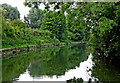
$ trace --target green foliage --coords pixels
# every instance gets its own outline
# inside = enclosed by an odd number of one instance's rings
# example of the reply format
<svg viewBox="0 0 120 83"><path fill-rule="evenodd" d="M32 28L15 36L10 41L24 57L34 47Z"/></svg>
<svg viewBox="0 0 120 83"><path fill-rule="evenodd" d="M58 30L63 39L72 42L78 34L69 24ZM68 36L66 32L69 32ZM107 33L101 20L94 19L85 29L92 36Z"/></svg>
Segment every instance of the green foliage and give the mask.
<svg viewBox="0 0 120 83"><path fill-rule="evenodd" d="M6 4L2 4L1 6L5 11L6 9L6 13L4 14L5 18L7 18L11 20L12 21L16 19L20 19L20 14L17 8L18 7L13 7L10 5Z"/></svg>
<svg viewBox="0 0 120 83"><path fill-rule="evenodd" d="M96 3L91 3L93 2L88 3L82 2L84 3L78 2L68 2L64 3L60 2L49 3L51 2L45 3L46 8L41 14L41 10L39 8L35 9L37 5L39 4L28 1L27 1L24 3L26 6L33 7L35 8L32 8L27 16L26 18L25 16L25 22L29 28L39 28L38 30L30 29L25 29L25 27L26 25L18 20L12 21L10 24L10 20L3 18L3 40L5 44L2 45L4 45L10 43L10 45L12 45L16 42L17 44L18 42L19 41L20 44L30 43L39 44L40 40L42 40L45 42L60 42L77 41L81 41L82 39L85 41L87 41L88 45L92 47L94 52L92 53L95 55L99 55L103 57L109 57L120 56L120 50L119 52L120 46L120 40L119 42L120 36L120 28L119 30L120 24L120 14L119 16L120 7L119 2ZM54 4L54 10L52 11L48 10L50 9L50 4ZM5 42L8 38L9 42ZM24 40L23 42L19 40ZM43 14L44 14L44 18L43 19ZM58 9L60 10L55 10ZM66 11L66 15L65 13Z"/></svg>
<svg viewBox="0 0 120 83"><path fill-rule="evenodd" d="M29 10L29 14L26 15L28 16L24 16L24 20L27 25L28 29L30 27L33 29L39 28L38 29L41 27L43 16L43 14L42 14L40 9L32 8Z"/></svg>
<svg viewBox="0 0 120 83"><path fill-rule="evenodd" d="M72 79L67 80L67 83L83 83L83 79L81 78L75 78L75 77ZM87 82L89 83L89 81Z"/></svg>
<svg viewBox="0 0 120 83"><path fill-rule="evenodd" d="M9 81L18 80L15 78L17 78L26 71L26 68L29 72L29 75L33 77L41 77L45 75L51 77L55 75L57 76L61 76L65 74L65 72L66 72L71 69L74 69L79 66L79 63L84 61L87 60L88 55L85 50L85 45L83 44L78 45L80 46L76 45L68 46L57 47L53 48L54 47L44 48L39 49L41 50L33 51L25 53L18 54L17 56L7 57L9 58L5 58L1 61L3 62L2 69L2 81Z"/></svg>
<svg viewBox="0 0 120 83"><path fill-rule="evenodd" d="M109 57L120 56L120 52L117 50L120 49L119 43L120 44L119 40L120 36L120 32L119 28L120 24L120 19L118 19L120 15L118 14L119 8L120 10L119 2L115 3L114 2L110 3L109 2L105 3L95 3L89 2L91 3L86 3L76 2L76 6L75 7L66 9L67 13L67 17L66 26L68 27L69 31L76 33L74 35L73 33L72 39L76 40L80 38L81 39L82 39L84 35L84 41L87 41L88 45L92 46L93 50L93 55L99 55L103 57Z"/></svg>
<svg viewBox="0 0 120 83"><path fill-rule="evenodd" d="M66 30L66 20L64 19L66 19L64 14L57 12L50 11L46 13L45 14L43 20L43 22L41 26L41 29L44 30L48 30L52 33L51 38L53 39L55 37L61 41L63 41L67 38L65 38L66 32L65 34Z"/></svg>
<svg viewBox="0 0 120 83"><path fill-rule="evenodd" d="M25 29L26 28L26 24L24 23L20 20L14 20L11 22L11 26L20 28Z"/></svg>
<svg viewBox="0 0 120 83"><path fill-rule="evenodd" d="M119 81L120 81L119 77L120 79L119 73L119 64L116 65L118 65L116 68L115 65L110 65L107 63L106 65L106 62L102 60L98 63L97 61L96 64L98 64L94 66L92 72L92 76L98 78L99 80L99 82L106 83L106 81L110 82L117 81L115 82ZM117 69L117 67L118 67L118 68Z"/></svg>
<svg viewBox="0 0 120 83"><path fill-rule="evenodd" d="M34 45L38 44L36 45L40 45L41 40L44 40L42 41L46 42L50 43L52 40L50 37L51 34L50 31L46 30L42 31L37 30L29 29L26 28L26 24L20 20L15 20L11 21L8 19L6 19L3 15L2 18L2 47L5 48L3 47L8 47L13 46L13 47L17 45L17 46L25 44L28 45L32 44ZM5 10L1 9L3 10L0 10L2 12L4 13L2 14L5 14Z"/></svg>
<svg viewBox="0 0 120 83"><path fill-rule="evenodd" d="M60 44L60 41L56 38L54 36L53 40L53 44L58 45Z"/></svg>
<svg viewBox="0 0 120 83"><path fill-rule="evenodd" d="M119 6L115 5L115 3L99 3L95 4L93 3L89 3L87 4L90 9L93 9L86 12L91 13L91 15L87 17L89 21L90 18L93 22L94 23L90 23L88 22L89 27L90 25L94 25L93 28L85 27L88 28L90 29L88 30L92 31L88 34L85 33L87 37L89 42L87 43L92 46L94 50L94 54L96 55L100 54L100 56L110 57L119 56L120 56L120 52L116 49L119 49L120 45L119 47L118 41L120 44L119 40L120 36L120 32L119 27L120 23L117 22L120 22L120 20L115 20L115 17L116 19L118 15L114 13L119 10L117 8L119 7L120 8ZM84 11L88 8L87 7L83 9L85 10ZM95 9L96 6L99 9ZM85 29L87 30L89 29ZM91 6L92 5L94 6Z"/></svg>
<svg viewBox="0 0 120 83"><path fill-rule="evenodd" d="M57 2L55 3L48 3L51 4L57 4L55 7L55 9L61 9L59 10L63 13L64 12L68 13L66 15L66 29L69 30L65 32L67 32L67 37L72 40L77 41L82 39L85 41L87 41L88 45L92 46L94 53L94 55L99 55L99 54L103 57L109 57L120 56L120 52L117 50L120 49L120 40L119 42L120 36L120 28L119 30L120 24L120 13L119 15L120 7L119 2L115 2L109 3L111 2L103 3L105 2L99 3L101 2L95 3L91 2L87 3L76 2L70 3L61 3ZM77 4L73 6L73 3ZM84 36L84 40L83 38Z"/></svg>
<svg viewBox="0 0 120 83"><path fill-rule="evenodd" d="M82 32L83 29L80 23L81 23L81 18L80 20L79 14L80 14L78 9L74 8L69 8L65 11L67 12L66 19L67 17L66 23L66 27L67 27L69 31L73 33L72 40L75 41L79 41L83 39L84 35L83 34L83 30Z"/></svg>

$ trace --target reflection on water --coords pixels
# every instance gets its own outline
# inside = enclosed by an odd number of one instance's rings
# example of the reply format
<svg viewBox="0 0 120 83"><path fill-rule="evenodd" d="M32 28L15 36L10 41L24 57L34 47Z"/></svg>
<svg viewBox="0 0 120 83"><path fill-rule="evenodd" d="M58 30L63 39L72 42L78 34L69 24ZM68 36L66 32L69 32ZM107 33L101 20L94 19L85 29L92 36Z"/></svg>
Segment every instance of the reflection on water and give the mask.
<svg viewBox="0 0 120 83"><path fill-rule="evenodd" d="M106 64L105 61L101 61L95 65L92 70L92 76L94 76L99 79L99 81L103 82L101 83L107 83L105 82L110 83L120 83L120 64L119 67L111 64Z"/></svg>
<svg viewBox="0 0 120 83"><path fill-rule="evenodd" d="M109 81L120 81L120 72L117 70L111 67L106 66L106 64L104 63L99 63L97 66L96 64L92 59L92 55L87 53L85 48L85 44L80 44L76 45L72 45L68 46L56 47L42 48L39 50L30 52L22 53L12 57L3 59L2 71L2 80L5 81L64 81L75 78L77 79L82 78L83 81L88 81L90 78L92 81L97 80L104 81L108 81L108 79L112 79ZM112 76L113 75L115 76ZM110 78L107 78L108 77Z"/></svg>
<svg viewBox="0 0 120 83"><path fill-rule="evenodd" d="M89 71L90 68L91 70L94 63L92 61L92 55L90 55L86 61L82 62L81 62L79 67L75 67L75 69L71 69L66 72L65 73L64 75L60 76L52 75L54 76L50 77L46 75L44 75L40 77L33 77L29 75L29 71L27 69L26 71L23 75L22 73L18 79L20 79L17 81L26 81L27 78L27 81L34 81L32 80L37 81L47 81L45 80L50 81L66 81L67 80L75 77L76 78L81 78L85 81L88 81L90 78L93 79L95 78L91 77L91 73L93 72Z"/></svg>

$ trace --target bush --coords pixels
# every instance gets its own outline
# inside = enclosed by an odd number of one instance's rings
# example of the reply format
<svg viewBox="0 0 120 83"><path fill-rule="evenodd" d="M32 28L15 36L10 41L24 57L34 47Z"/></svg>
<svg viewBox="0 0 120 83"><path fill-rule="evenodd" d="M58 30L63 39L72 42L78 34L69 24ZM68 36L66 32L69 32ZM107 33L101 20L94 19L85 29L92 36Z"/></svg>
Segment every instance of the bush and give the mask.
<svg viewBox="0 0 120 83"><path fill-rule="evenodd" d="M53 40L53 44L55 45L59 45L60 43L59 39L58 39L54 37Z"/></svg>

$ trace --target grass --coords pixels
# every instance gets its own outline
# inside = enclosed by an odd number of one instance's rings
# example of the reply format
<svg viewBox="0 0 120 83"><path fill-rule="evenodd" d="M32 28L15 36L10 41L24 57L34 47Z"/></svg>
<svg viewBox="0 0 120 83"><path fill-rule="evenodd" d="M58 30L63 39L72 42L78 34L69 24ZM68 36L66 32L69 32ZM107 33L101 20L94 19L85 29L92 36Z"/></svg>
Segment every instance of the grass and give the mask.
<svg viewBox="0 0 120 83"><path fill-rule="evenodd" d="M19 44L21 45L16 45L12 46L10 45L2 46L2 49L6 49L10 48L21 47L33 46L37 46L37 44ZM52 45L54 43L42 43L42 45Z"/></svg>
<svg viewBox="0 0 120 83"><path fill-rule="evenodd" d="M37 44L21 44L12 46L10 45L2 46L2 49L6 49L18 47L22 47L33 46L37 46ZM42 45L52 45L54 43L45 43L47 42L40 44ZM59 42L62 43L66 43L64 42ZM72 42L71 41L71 43L72 43Z"/></svg>
<svg viewBox="0 0 120 83"><path fill-rule="evenodd" d="M10 48L21 47L25 47L29 45L30 46L36 45L34 44L19 44L21 45L16 45L12 46L10 45L2 46L2 48L7 48L5 49Z"/></svg>

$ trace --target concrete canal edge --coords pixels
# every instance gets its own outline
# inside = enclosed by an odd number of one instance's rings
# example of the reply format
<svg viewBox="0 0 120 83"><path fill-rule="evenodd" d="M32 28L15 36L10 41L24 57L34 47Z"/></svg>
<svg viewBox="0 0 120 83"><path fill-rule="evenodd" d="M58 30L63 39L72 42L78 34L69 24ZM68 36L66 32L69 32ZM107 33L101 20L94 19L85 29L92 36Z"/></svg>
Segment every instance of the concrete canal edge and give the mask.
<svg viewBox="0 0 120 83"><path fill-rule="evenodd" d="M10 48L0 49L0 52L2 52L2 57L4 57L8 56L12 54L16 54L21 52L28 51L36 50L42 48L48 47L61 46L69 45L74 44L80 44L84 42L70 42L72 43L67 43L53 44L47 44L39 46L34 45L32 46L20 47Z"/></svg>

